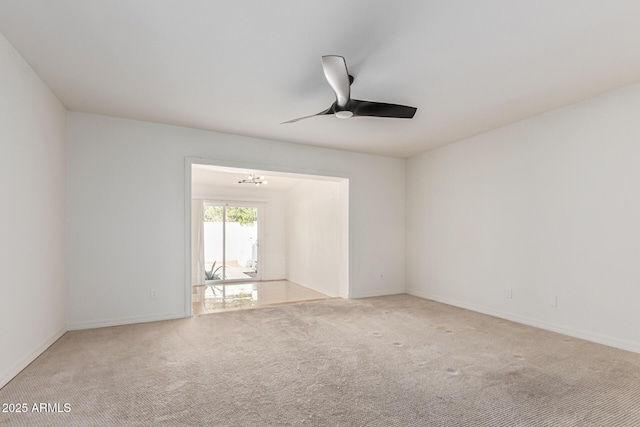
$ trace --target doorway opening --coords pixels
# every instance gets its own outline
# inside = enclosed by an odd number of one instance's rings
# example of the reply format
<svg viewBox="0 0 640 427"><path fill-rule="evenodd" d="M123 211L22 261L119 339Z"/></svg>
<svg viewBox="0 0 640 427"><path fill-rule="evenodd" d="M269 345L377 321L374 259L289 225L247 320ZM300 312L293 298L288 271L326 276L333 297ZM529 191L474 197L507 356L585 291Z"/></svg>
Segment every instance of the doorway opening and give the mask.
<svg viewBox="0 0 640 427"><path fill-rule="evenodd" d="M201 314L231 309L253 308L270 305L349 296L349 178L232 167L209 164L201 159L188 160L189 199L186 206L191 218L190 249L187 256L191 267L188 279L188 303L192 314ZM258 185L246 176L261 178L265 182Z"/></svg>

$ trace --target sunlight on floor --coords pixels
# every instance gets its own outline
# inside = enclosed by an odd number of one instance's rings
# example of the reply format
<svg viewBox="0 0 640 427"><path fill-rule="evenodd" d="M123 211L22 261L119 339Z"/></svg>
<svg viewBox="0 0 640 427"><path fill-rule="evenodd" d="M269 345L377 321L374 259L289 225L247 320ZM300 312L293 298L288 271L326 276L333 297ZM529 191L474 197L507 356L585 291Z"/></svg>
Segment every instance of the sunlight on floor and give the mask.
<svg viewBox="0 0 640 427"><path fill-rule="evenodd" d="M327 299L331 297L289 281L265 281L260 282L228 283L224 284L220 283L203 285L193 287L193 315L199 315L231 310L256 308L281 304Z"/></svg>

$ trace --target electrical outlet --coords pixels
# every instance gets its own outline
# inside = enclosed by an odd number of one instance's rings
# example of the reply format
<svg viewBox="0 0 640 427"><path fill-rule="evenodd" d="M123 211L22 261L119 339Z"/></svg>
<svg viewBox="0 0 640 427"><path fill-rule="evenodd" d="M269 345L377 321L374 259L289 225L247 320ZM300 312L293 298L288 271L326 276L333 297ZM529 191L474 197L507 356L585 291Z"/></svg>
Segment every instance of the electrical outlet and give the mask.
<svg viewBox="0 0 640 427"><path fill-rule="evenodd" d="M514 297L513 296L512 288L507 288L506 291L506 295L505 293L506 298L510 299Z"/></svg>
<svg viewBox="0 0 640 427"><path fill-rule="evenodd" d="M558 303L557 296L551 296L549 299L549 306L553 307L557 307L558 305Z"/></svg>
<svg viewBox="0 0 640 427"><path fill-rule="evenodd" d="M158 297L158 289L156 288L152 288L150 292L150 298L153 299L157 299Z"/></svg>

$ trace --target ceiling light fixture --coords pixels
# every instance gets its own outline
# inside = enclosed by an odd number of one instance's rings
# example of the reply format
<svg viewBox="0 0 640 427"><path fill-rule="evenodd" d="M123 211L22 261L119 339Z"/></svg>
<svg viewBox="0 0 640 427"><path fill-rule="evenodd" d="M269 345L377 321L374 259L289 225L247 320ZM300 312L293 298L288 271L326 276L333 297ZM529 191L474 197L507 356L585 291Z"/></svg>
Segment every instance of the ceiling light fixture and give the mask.
<svg viewBox="0 0 640 427"><path fill-rule="evenodd" d="M343 119L349 118L353 116L353 112L346 110L341 110L343 111L338 111L335 113L335 117Z"/></svg>
<svg viewBox="0 0 640 427"><path fill-rule="evenodd" d="M244 179L237 182L240 184L253 184L257 186L260 186L261 184L265 184L269 183L266 181L264 176L257 176L253 174L249 174L247 179Z"/></svg>
<svg viewBox="0 0 640 427"><path fill-rule="evenodd" d="M409 119L413 118L418 108L408 106L377 102L356 100L351 98L350 87L354 80L353 76L349 74L344 57L333 55L327 55L322 57L322 65L326 80L335 93L336 101L327 109L314 115L302 117L284 122L283 123L293 123L305 119L317 116L326 115L333 115L338 118L343 119L347 119L351 117L372 117L395 118Z"/></svg>

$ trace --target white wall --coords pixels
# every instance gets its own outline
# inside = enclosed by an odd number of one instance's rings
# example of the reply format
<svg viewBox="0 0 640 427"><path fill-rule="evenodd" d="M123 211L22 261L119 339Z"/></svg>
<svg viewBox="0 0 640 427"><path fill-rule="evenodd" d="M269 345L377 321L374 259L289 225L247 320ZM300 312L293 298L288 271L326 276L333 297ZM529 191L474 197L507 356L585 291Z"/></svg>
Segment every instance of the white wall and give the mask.
<svg viewBox="0 0 640 427"><path fill-rule="evenodd" d="M69 289L68 320L71 329L183 316L185 312L185 217L185 156L219 160L226 165L241 165L260 170L276 170L315 174L325 173L350 176L351 224L350 228L351 262L350 270L352 297L399 293L404 291L404 181L405 161L401 159L347 152L178 127L81 113L69 113L68 132L68 285ZM151 287L159 289L159 298L152 301L149 297ZM103 226L91 235L96 221Z"/></svg>
<svg viewBox="0 0 640 427"><path fill-rule="evenodd" d="M344 218L343 214L348 208L340 197L340 182L316 181L303 181L296 185L288 192L287 231L288 250L287 279L330 296L345 296L347 284L340 281L344 279L340 274L348 260L348 247L342 238L347 226L341 223Z"/></svg>
<svg viewBox="0 0 640 427"><path fill-rule="evenodd" d="M410 293L633 350L640 351L640 263L637 258L640 253L640 84L431 151L410 159L407 166L407 286ZM551 307L548 300L556 295L559 306ZM504 297L507 288L513 289L513 299Z"/></svg>
<svg viewBox="0 0 640 427"><path fill-rule="evenodd" d="M286 191L248 188L228 188L204 184L193 184L192 189L192 199L232 201L259 202L263 204L262 215L263 239L260 243L263 255L259 262L261 269L261 280L280 280L286 277Z"/></svg>
<svg viewBox="0 0 640 427"><path fill-rule="evenodd" d="M0 287L0 388L66 331L65 307L64 245L65 207L65 110L62 105L0 33L0 192L2 203L0 211L0 270L2 274Z"/></svg>

